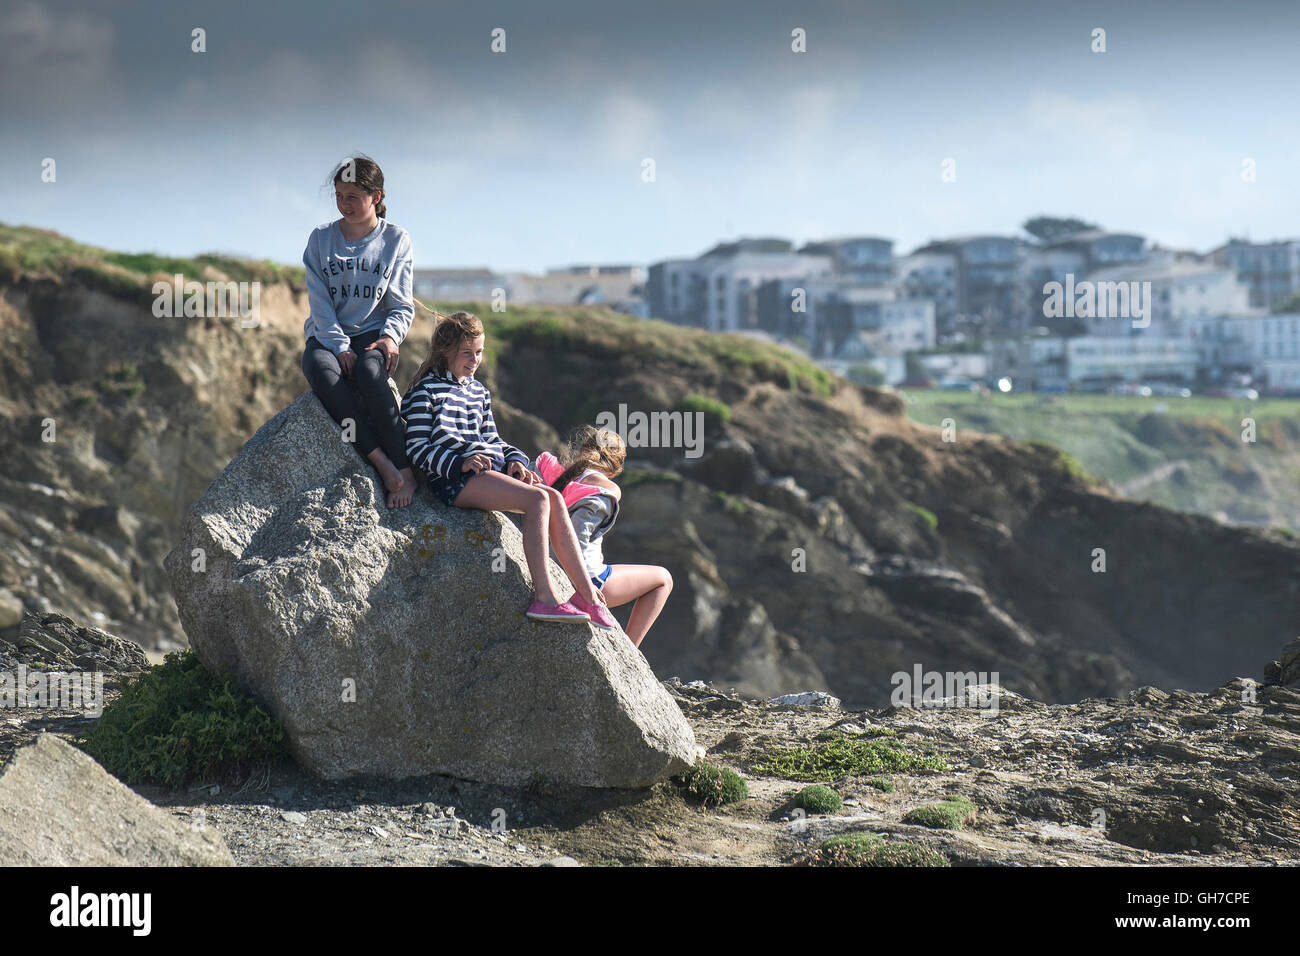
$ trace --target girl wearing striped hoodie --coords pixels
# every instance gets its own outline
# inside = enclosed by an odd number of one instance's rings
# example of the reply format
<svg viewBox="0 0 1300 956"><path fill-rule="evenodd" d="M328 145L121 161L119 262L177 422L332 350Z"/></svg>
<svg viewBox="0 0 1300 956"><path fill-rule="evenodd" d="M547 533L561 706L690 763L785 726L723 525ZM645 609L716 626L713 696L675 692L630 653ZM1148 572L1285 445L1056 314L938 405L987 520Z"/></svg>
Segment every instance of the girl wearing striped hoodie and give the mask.
<svg viewBox="0 0 1300 956"><path fill-rule="evenodd" d="M412 463L424 471L435 494L447 505L524 514L523 546L536 593L526 616L539 620L596 624L611 631L618 626L585 570L577 540L560 492L547 486L530 468L527 454L500 439L492 414L490 392L473 377L482 360L485 338L482 322L470 312L457 312L436 322L429 354L416 373L401 407L406 426L406 452ZM548 553L553 546L559 564L577 588L573 596L563 602L553 590L548 572Z"/></svg>

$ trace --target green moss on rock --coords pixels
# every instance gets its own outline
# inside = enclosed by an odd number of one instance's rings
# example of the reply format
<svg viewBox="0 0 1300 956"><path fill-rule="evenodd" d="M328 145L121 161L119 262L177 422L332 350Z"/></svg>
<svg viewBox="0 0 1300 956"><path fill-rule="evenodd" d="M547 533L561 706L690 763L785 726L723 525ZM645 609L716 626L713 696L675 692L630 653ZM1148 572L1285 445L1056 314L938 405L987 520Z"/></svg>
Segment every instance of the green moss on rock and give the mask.
<svg viewBox="0 0 1300 956"><path fill-rule="evenodd" d="M715 806L747 799L748 789L744 779L728 768L720 767L703 762L698 762L679 778L690 795L698 799L707 806Z"/></svg>
<svg viewBox="0 0 1300 956"><path fill-rule="evenodd" d="M828 782L848 776L921 770L946 770L946 763L941 756L925 756L912 753L893 741L872 741L852 740L841 737L821 744L788 748L772 748L761 755L752 768L754 773L786 779L814 782Z"/></svg>
<svg viewBox="0 0 1300 956"><path fill-rule="evenodd" d="M804 788L795 796L795 805L811 813L823 814L832 813L840 809L843 802L839 792L825 785L815 784Z"/></svg>
<svg viewBox="0 0 1300 956"><path fill-rule="evenodd" d="M950 865L946 856L940 852L906 842L887 842L877 835L865 833L854 833L832 837L822 842L810 861L813 866L842 866L945 867Z"/></svg>
<svg viewBox="0 0 1300 956"><path fill-rule="evenodd" d="M958 795L951 795L942 800L923 805L910 811L903 817L902 822L930 827L958 830L975 814L975 807L969 799Z"/></svg>

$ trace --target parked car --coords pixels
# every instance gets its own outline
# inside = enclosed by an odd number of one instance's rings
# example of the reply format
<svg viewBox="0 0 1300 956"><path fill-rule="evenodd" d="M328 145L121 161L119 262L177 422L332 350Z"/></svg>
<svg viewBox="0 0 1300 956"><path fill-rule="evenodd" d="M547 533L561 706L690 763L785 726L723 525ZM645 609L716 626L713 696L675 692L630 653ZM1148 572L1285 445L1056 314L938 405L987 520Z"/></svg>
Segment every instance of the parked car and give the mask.
<svg viewBox="0 0 1300 956"><path fill-rule="evenodd" d="M1148 397L1152 395L1152 389L1148 386L1138 383L1131 383L1125 382L1112 386L1108 391L1109 394Z"/></svg>
<svg viewBox="0 0 1300 956"><path fill-rule="evenodd" d="M1163 382L1152 382L1149 386L1152 395L1164 397L1190 397L1192 393L1190 388L1185 387Z"/></svg>
<svg viewBox="0 0 1300 956"><path fill-rule="evenodd" d="M1072 388L1075 393L1082 394L1106 394L1109 389L1109 385L1106 381L1086 380L1075 382Z"/></svg>

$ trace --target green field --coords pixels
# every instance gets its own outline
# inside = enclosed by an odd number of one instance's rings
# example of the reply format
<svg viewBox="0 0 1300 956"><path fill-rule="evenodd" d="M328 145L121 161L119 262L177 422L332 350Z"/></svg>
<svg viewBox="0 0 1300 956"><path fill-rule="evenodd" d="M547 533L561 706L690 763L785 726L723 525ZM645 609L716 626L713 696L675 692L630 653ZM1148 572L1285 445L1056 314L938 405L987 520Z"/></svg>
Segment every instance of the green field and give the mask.
<svg viewBox="0 0 1300 956"><path fill-rule="evenodd" d="M993 394L985 398L977 393L903 390L910 418L938 428L949 417L956 428L959 443L964 432L980 432L1055 445L1079 461L1088 472L1109 482L1121 494L1179 510L1212 515L1235 523L1300 529L1300 399L1266 399L1253 401L1195 396L1188 398L1088 395ZM1255 419L1255 442L1243 440L1243 418Z"/></svg>

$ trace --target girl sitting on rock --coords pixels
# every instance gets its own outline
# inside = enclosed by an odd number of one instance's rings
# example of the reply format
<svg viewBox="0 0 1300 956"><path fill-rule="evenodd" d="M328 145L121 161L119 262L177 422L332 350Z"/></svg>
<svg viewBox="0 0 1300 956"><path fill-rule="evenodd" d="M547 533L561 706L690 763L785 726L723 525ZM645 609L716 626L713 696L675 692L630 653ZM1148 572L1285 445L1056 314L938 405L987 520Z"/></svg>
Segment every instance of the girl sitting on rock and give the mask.
<svg viewBox="0 0 1300 956"><path fill-rule="evenodd" d="M635 600L626 632L635 646L639 646L664 607L674 583L666 568L651 565L605 564L602 551L602 539L614 524L618 513L621 490L612 480L622 472L626 457L626 442L615 432L583 424L573 433L561 460L549 452L541 452L534 468L548 485L561 492L576 534L584 563L593 583L600 589L607 607L617 607Z"/></svg>
<svg viewBox="0 0 1300 956"><path fill-rule="evenodd" d="M413 320L412 272L414 259L408 231L386 220L383 171L371 160L360 156L342 162L333 175L336 204L343 218L316 228L310 236L303 256L310 311L303 330L307 341L300 365L311 387L335 421L346 428L350 422L355 448L375 466L386 488L388 508L409 506L415 488L415 477L406 456L404 430L398 414L398 398L388 382L398 363L399 347Z"/></svg>
<svg viewBox="0 0 1300 956"><path fill-rule="evenodd" d="M447 505L524 514L523 545L536 596L525 614L535 620L594 623L610 630L618 627L597 589L586 574L574 530L559 492L546 486L529 467L528 455L501 440L494 422L489 391L473 377L483 357L485 334L480 319L463 310L441 319L435 325L429 354L416 373L401 408L406 424L406 452L412 462L425 471L435 494ZM548 554L553 545L559 563L576 587L576 593L565 602L554 593L548 573Z"/></svg>

